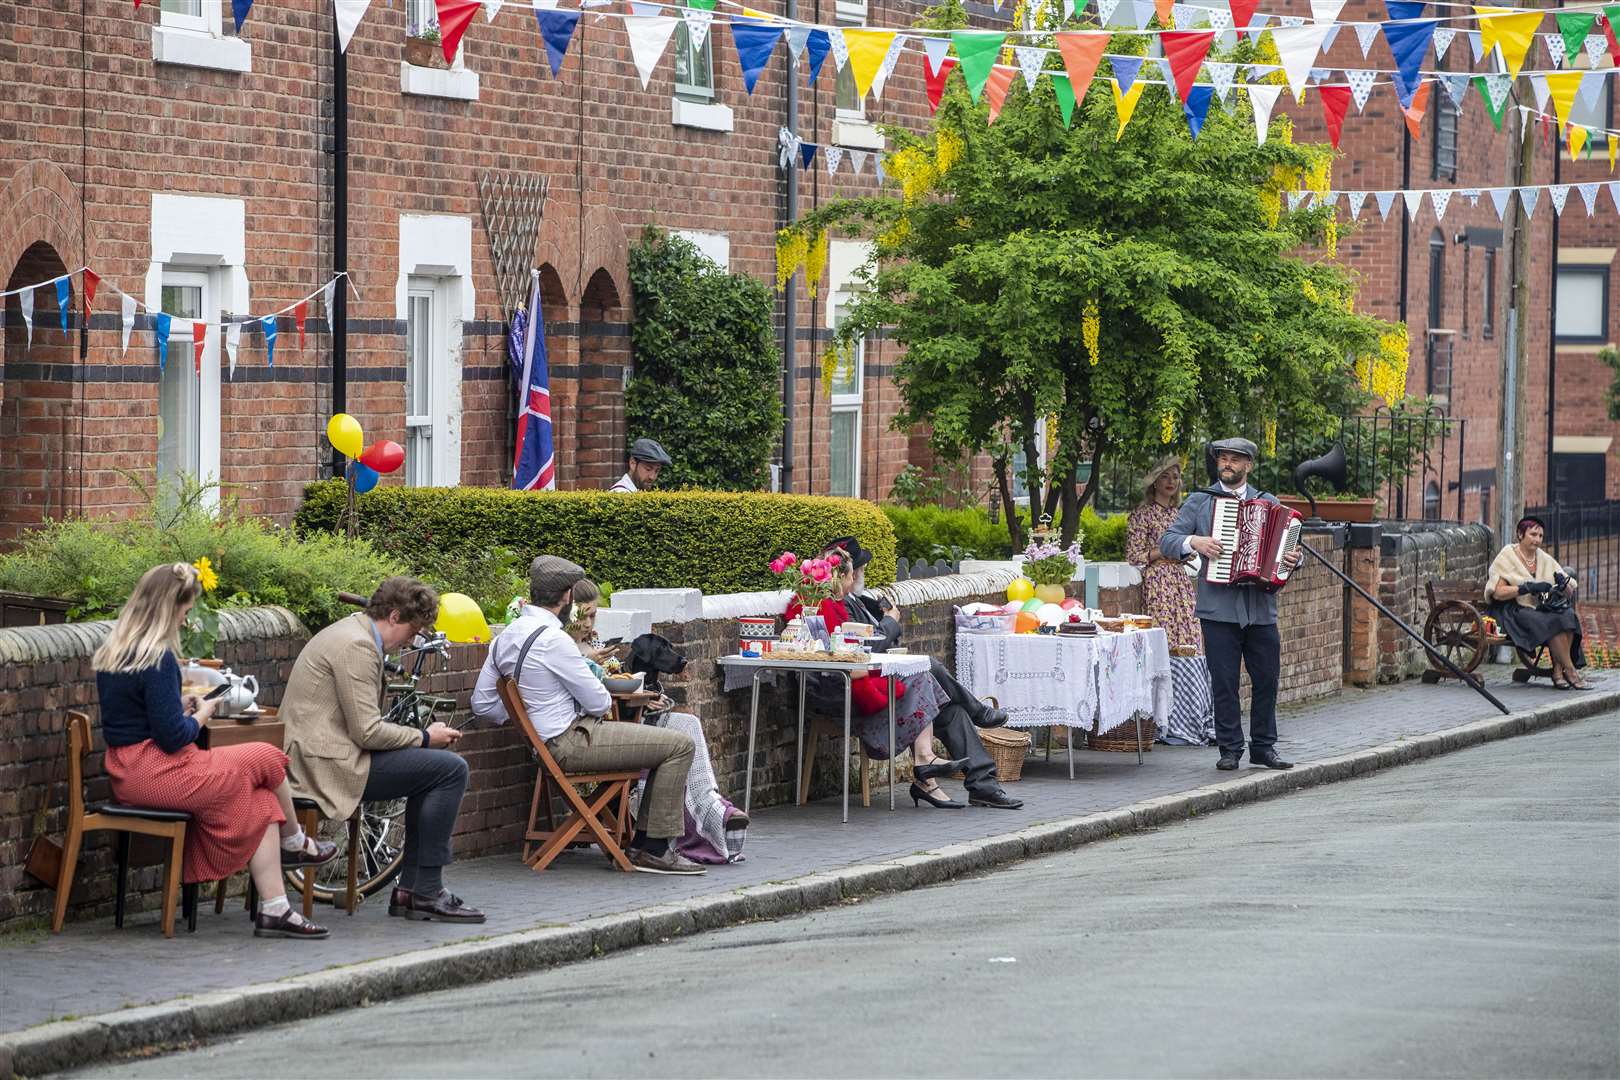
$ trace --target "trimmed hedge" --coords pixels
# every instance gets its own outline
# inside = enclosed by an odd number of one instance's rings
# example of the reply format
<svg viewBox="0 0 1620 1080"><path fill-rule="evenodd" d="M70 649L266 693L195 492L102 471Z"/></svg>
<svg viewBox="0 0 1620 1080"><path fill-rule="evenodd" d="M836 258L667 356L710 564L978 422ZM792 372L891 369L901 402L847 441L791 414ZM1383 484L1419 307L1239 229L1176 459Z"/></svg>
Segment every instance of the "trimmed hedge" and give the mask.
<svg viewBox="0 0 1620 1080"><path fill-rule="evenodd" d="M439 560L472 550L508 548L526 561L539 554L561 555L580 564L595 581L611 583L614 589L692 587L709 594L776 589L780 582L766 564L780 552L815 553L830 539L853 534L875 555L865 574L870 584L887 584L895 579L895 532L880 508L863 500L771 494L693 491L616 494L595 491L521 492L491 488L415 488L387 486L358 497L362 534L380 549L399 557L420 574L431 574ZM346 492L341 481L309 484L295 523L300 532L336 531Z"/></svg>

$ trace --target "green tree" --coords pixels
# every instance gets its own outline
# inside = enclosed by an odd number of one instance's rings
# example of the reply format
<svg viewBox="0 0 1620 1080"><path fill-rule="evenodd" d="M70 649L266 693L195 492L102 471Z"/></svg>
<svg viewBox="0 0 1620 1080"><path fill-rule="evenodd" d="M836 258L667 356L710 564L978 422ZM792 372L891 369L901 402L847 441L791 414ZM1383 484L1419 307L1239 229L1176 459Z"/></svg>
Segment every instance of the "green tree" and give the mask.
<svg viewBox="0 0 1620 1080"><path fill-rule="evenodd" d="M1354 281L1337 266L1303 257L1308 248L1333 245L1337 226L1329 208L1288 208L1286 192L1327 189L1332 150L1293 143L1287 118L1275 119L1266 144L1257 145L1248 102L1236 88L1232 114L1215 102L1196 141L1190 137L1180 101L1149 85L1121 137L1106 60L1067 128L1051 80L1042 78L1032 93L1016 78L997 120L987 125L986 104L974 105L958 67L929 132L885 131L894 144L884 166L900 192L827 205L796 226L812 236L827 228L870 236L875 243L865 289L841 331L845 341L885 326L906 350L895 371L904 404L895 425L925 424L943 454L991 452L1004 503L1012 501L1012 454L1022 450L1026 481L1071 540L1107 461L1136 463L1171 450L1189 451L1212 432L1245 434L1266 448L1280 428L1292 436L1332 430L1336 416L1364 406L1376 384L1393 400L1404 395L1405 335L1353 310ZM952 0L930 20L937 27L961 26L960 8ZM1144 41L1115 35L1109 51L1143 50ZM1024 542L1019 514L1006 515L1015 546ZM1049 450L1043 470L1037 441L1043 422ZM1250 60L1254 48L1246 43L1228 60Z"/></svg>
<svg viewBox="0 0 1620 1080"><path fill-rule="evenodd" d="M778 388L780 357L773 331L774 304L768 286L752 277L726 273L688 241L649 226L629 256L634 309L632 332L634 374L625 392L628 436L657 438L673 459L661 486L753 491L768 487L768 466L782 425Z"/></svg>

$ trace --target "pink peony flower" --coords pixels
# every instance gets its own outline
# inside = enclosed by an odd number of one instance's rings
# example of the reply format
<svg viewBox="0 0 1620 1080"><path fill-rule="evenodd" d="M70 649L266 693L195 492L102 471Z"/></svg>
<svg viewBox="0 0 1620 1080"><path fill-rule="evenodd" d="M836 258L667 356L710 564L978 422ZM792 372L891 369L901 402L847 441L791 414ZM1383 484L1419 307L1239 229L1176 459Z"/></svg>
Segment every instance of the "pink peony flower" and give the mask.
<svg viewBox="0 0 1620 1080"><path fill-rule="evenodd" d="M830 576L828 569L823 565L818 565L813 567L810 572L812 579L818 583L826 582Z"/></svg>
<svg viewBox="0 0 1620 1080"><path fill-rule="evenodd" d="M792 551L788 551L783 553L780 557L785 566L793 566L798 560L797 556Z"/></svg>
<svg viewBox="0 0 1620 1080"><path fill-rule="evenodd" d="M835 553L827 557L826 562L833 567L837 567L841 562L841 557Z"/></svg>
<svg viewBox="0 0 1620 1080"><path fill-rule="evenodd" d="M780 558L770 562L769 567L773 573L779 575L784 572L785 566Z"/></svg>

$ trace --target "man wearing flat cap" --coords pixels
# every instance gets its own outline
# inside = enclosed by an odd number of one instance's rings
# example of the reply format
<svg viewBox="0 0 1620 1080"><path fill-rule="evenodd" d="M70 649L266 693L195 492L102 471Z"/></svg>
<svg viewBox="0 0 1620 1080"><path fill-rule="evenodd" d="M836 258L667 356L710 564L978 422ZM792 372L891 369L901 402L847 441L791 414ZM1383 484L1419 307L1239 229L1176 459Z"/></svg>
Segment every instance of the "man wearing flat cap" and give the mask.
<svg viewBox="0 0 1620 1080"><path fill-rule="evenodd" d="M648 490L655 486L661 469L672 464L671 459L659 443L649 438L642 438L635 441L628 456L627 471L609 490L613 492L630 493Z"/></svg>
<svg viewBox="0 0 1620 1080"><path fill-rule="evenodd" d="M695 748L689 735L663 728L603 719L612 711L612 698L563 627L563 613L572 602L573 586L587 575L581 567L557 556L540 556L530 567L530 601L491 645L470 702L474 714L504 724L509 718L496 690L500 676L512 677L532 725L563 769L573 774L646 768L648 774L628 857L638 871L663 874L702 874L704 868L676 853L672 842L684 832L684 794Z"/></svg>
<svg viewBox="0 0 1620 1080"><path fill-rule="evenodd" d="M1246 668L1252 683L1249 750L1251 764L1276 769L1293 767L1277 755L1275 707L1280 673L1280 637L1277 627L1277 595L1262 589L1212 583L1199 574L1195 612L1200 621L1211 680L1215 728L1220 750L1219 770L1236 770L1245 748L1239 696L1240 671ZM1212 560L1224 554L1224 547L1213 537L1215 500L1224 496L1278 502L1246 481L1258 458L1256 445L1245 438L1226 438L1210 443L1219 482L1190 494L1159 544L1163 555L1180 561L1193 553ZM1290 570L1299 562L1303 553L1297 550L1286 557Z"/></svg>

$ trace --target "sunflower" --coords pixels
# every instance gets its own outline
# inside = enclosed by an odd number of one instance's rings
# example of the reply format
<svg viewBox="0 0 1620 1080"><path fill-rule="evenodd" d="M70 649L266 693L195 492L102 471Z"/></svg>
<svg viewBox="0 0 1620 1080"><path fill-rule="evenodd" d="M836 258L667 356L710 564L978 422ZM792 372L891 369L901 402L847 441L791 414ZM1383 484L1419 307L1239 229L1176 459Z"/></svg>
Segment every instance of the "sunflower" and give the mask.
<svg viewBox="0 0 1620 1080"><path fill-rule="evenodd" d="M199 581L205 593L212 593L218 586L219 581L217 573L213 568L210 559L205 556L193 563L194 568L198 571Z"/></svg>

